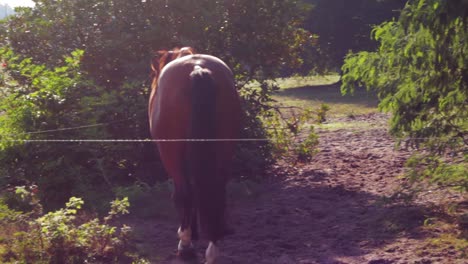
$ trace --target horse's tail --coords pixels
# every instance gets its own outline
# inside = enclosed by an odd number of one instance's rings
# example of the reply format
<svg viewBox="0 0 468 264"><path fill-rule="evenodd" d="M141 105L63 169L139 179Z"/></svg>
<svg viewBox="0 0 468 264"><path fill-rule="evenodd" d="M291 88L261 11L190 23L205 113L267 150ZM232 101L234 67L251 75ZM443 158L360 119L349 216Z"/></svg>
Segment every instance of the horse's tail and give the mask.
<svg viewBox="0 0 468 264"><path fill-rule="evenodd" d="M211 241L216 241L224 236L225 228L224 210L225 206L225 185L223 175L216 175L216 163L215 142L208 139L216 139L216 128L215 124L216 114L216 87L210 70L196 66L190 75L191 83L192 113L190 137L196 140L189 142L187 162L188 162L187 172L196 199L195 203L198 213L199 224L203 235Z"/></svg>

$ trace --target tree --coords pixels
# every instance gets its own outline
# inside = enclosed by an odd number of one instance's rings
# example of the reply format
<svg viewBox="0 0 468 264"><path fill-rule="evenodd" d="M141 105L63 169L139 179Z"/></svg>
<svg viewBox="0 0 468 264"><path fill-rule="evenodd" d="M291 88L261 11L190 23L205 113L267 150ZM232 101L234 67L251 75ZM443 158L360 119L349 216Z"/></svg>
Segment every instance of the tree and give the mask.
<svg viewBox="0 0 468 264"><path fill-rule="evenodd" d="M300 61L299 55L300 47L308 41L310 34L300 28L307 8L297 0L280 1L276 0L253 1L241 0L220 1L206 0L175 0L171 1L159 0L137 1L112 0L102 1L92 0L62 1L36 0L36 7L32 9L21 9L20 14L8 22L8 34L9 44L17 54L33 58L33 62L41 62L51 66L59 64L63 57L76 49L84 49L83 69L99 83L113 87L120 84L125 80L147 76L148 70L147 65L155 51L162 49L170 49L176 46L191 46L200 52L208 52L225 60L240 73L245 66L252 72L261 72L270 73L282 63L297 65Z"/></svg>
<svg viewBox="0 0 468 264"><path fill-rule="evenodd" d="M452 184L468 189L466 154L468 139L468 58L468 1L464 0L443 1L439 0L410 0L403 10L398 21L387 22L373 29L373 36L381 44L376 52L363 52L348 55L343 68L343 93L351 92L361 86L376 90L381 100L380 108L392 112L391 131L396 136L407 139L414 145L426 144L433 152L440 154L449 149L456 154L461 154L464 166L457 165L458 172L434 180L448 181Z"/></svg>

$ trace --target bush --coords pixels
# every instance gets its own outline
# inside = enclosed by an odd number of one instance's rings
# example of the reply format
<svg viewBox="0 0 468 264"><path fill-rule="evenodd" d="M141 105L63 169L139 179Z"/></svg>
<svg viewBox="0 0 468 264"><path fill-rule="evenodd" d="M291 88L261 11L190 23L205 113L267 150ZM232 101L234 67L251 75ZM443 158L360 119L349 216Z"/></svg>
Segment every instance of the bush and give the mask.
<svg viewBox="0 0 468 264"><path fill-rule="evenodd" d="M8 68L11 75L5 75L7 80L0 98L0 154L0 184L4 186L8 184L16 185L37 184L40 188L41 199L48 210L58 208L69 196L77 196L96 201L94 209L100 210L105 206L101 201L109 200L113 195L111 191L114 186L133 182L136 168L145 161L143 157L153 156L148 143L130 144L113 144L97 142L74 142L66 140L95 139L147 138L149 133L145 120L146 108L137 106L146 104L146 97L140 93L135 94L136 85L128 82L118 91L105 89L86 78L79 69L83 51L77 50L63 59L64 64L51 69L35 64L29 59L21 59L8 48L0 49L0 56L8 62ZM48 139L63 140L65 142L39 142ZM32 143L26 143L21 140L40 140ZM128 102L122 105L122 99Z"/></svg>
<svg viewBox="0 0 468 264"><path fill-rule="evenodd" d="M272 152L273 158L277 159L281 158L293 163L310 161L312 157L317 151L316 147L318 144L318 137L314 130L313 126L310 122L312 119L312 110L303 110L299 113L293 110L289 111L288 116L284 115L281 109L277 108L271 109L262 117L268 137L270 140L270 151Z"/></svg>
<svg viewBox="0 0 468 264"><path fill-rule="evenodd" d="M138 260L136 254L130 250L131 246L129 241L131 229L125 225L119 228L110 224L119 215L128 214L129 203L127 198L113 201L108 215L101 220L97 218L84 220L88 217L78 214L84 203L82 199L73 197L66 203L66 207L46 214L42 214L42 209L35 194L24 188L19 188L17 193L34 205L35 210L25 213L13 211L0 202L0 208L3 209L0 218L0 262L5 263L129 263Z"/></svg>

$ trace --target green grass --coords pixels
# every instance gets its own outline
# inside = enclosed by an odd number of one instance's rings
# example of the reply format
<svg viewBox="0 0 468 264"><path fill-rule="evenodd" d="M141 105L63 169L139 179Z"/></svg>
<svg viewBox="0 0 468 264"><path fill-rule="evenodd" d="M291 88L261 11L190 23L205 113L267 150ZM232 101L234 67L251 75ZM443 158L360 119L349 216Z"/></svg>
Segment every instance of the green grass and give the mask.
<svg viewBox="0 0 468 264"><path fill-rule="evenodd" d="M359 89L352 95L342 96L340 89L339 76L335 75L327 76L297 77L276 80L281 89L273 97L278 103L284 106L294 106L304 108L310 107L314 109L319 108L321 104L328 104L330 107L329 116L337 117L366 114L378 112L377 106L378 102L377 96L373 93L368 92L364 89Z"/></svg>

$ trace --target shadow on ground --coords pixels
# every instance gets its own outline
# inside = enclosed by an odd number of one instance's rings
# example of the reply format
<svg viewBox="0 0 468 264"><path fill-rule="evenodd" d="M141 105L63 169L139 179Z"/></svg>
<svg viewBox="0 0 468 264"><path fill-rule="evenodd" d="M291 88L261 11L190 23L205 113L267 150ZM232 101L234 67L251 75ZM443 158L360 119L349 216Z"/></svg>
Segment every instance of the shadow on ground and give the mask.
<svg viewBox="0 0 468 264"><path fill-rule="evenodd" d="M324 180L323 175L311 175L295 185L284 189L277 186L274 191L269 190L267 195L250 205L234 209L232 223L236 230L236 234L226 239L224 246L225 253L229 256L226 263L341 263L337 260L341 257L353 257L357 259L374 248L382 248L398 237L403 236L417 238L424 234L418 229L423 225L425 219L431 215L429 208L393 203L395 204L385 204L382 197L363 192L347 190L341 186L312 186L316 183Z"/></svg>
<svg viewBox="0 0 468 264"><path fill-rule="evenodd" d="M448 255L431 256L430 249L425 249L422 257L418 251L430 235L424 225L426 219L445 217L428 202L417 203L407 199L403 195L400 199L390 198L402 183L402 179L398 178L404 171L403 165L411 153L405 150L395 150L393 141L384 127L379 128L365 129L355 132L344 130L321 133L320 151L310 163L300 165L280 164L271 172L272 178L257 185L230 185L230 192L228 216L230 226L235 232L220 244L224 256L218 264L284 264L303 263L344 264L429 263L439 261ZM184 263L175 261L174 253L177 243L176 230L178 226L174 216L169 218L141 219L131 223L139 230L138 243L146 248L152 263ZM373 124L379 124L387 119L383 115L369 116L364 119ZM207 242L199 242L197 248L198 259L202 261Z"/></svg>
<svg viewBox="0 0 468 264"><path fill-rule="evenodd" d="M362 256L376 248L384 248L394 240L402 236L416 239L425 236L420 230L426 218L431 216L430 208L394 203L385 203L383 197L364 192L347 190L341 186L317 186L327 180L322 174L311 174L286 189L279 184L267 185L259 197L234 203L230 207L230 224L236 232L224 240L221 245L224 256L218 263L284 263L348 263L339 260L345 258L352 258L354 263L369 263ZM142 239L152 242L159 258L154 258L152 263L200 263L198 262L186 262L176 259L174 252L177 242L175 234L177 223L171 222L158 221L147 229ZM206 242L200 242L198 246L198 259L202 261Z"/></svg>

